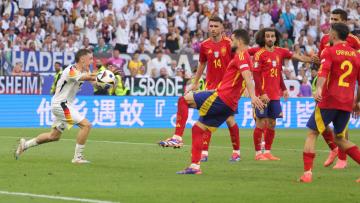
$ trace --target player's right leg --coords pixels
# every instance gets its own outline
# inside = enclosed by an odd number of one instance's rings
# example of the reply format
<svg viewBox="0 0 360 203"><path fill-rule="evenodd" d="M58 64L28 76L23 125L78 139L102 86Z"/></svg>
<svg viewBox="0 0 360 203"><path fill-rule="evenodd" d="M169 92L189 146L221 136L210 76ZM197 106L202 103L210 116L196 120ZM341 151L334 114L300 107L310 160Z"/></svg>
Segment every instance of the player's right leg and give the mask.
<svg viewBox="0 0 360 203"><path fill-rule="evenodd" d="M19 159L20 155L26 150L32 147L49 142L57 141L60 139L62 132L62 131L57 128L53 128L50 132L44 133L41 134L36 137L29 140L25 140L24 138L20 138L19 143L14 155L16 159Z"/></svg>
<svg viewBox="0 0 360 203"><path fill-rule="evenodd" d="M312 176L313 162L315 158L315 145L317 137L319 134L324 132L329 123L333 121L336 116L336 111L328 109L321 109L317 106L316 106L314 111L309 119L307 123L307 127L309 128L309 131L305 142L303 154L304 172L304 174L300 177L299 181L302 182L308 183L312 182Z"/></svg>
<svg viewBox="0 0 360 203"><path fill-rule="evenodd" d="M267 116L268 107L267 107L263 110L261 110L255 109L254 113L254 117L256 124L256 126L253 133L253 139L255 150L255 160L268 160L263 154L261 147L262 139L262 135L263 135L267 120L266 116Z"/></svg>
<svg viewBox="0 0 360 203"><path fill-rule="evenodd" d="M170 147L179 148L183 146L183 144L182 137L186 126L186 122L188 118L188 114L189 108L196 108L196 104L194 100L193 92L189 92L184 96L179 97L177 105L177 111L175 128L175 132L173 136L164 140L159 142L158 144L163 147Z"/></svg>
<svg viewBox="0 0 360 203"><path fill-rule="evenodd" d="M89 161L85 159L83 153L88 136L91 129L91 123L85 118L78 123L77 124L80 128L76 139L76 143L74 157L72 160L72 163L76 163L81 164L86 163L90 163Z"/></svg>
<svg viewBox="0 0 360 203"><path fill-rule="evenodd" d="M338 148L336 144L335 143L334 138L334 134L332 130L328 125L325 130L322 134L323 137L325 141L329 147L331 151L330 152L328 156L328 157L324 163L324 166L327 167L331 165L334 161L336 158L338 154Z"/></svg>

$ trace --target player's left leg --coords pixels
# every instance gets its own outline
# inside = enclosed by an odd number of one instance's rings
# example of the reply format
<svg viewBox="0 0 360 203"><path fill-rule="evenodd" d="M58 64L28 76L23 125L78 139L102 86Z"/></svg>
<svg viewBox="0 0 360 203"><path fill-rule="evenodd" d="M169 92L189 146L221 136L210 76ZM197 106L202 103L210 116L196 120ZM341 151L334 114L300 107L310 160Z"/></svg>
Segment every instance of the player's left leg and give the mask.
<svg viewBox="0 0 360 203"><path fill-rule="evenodd" d="M347 156L344 150L340 149L338 151L338 159L334 167L332 168L335 169L343 169L347 167ZM348 130L346 130L345 135L345 139L348 140Z"/></svg>
<svg viewBox="0 0 360 203"><path fill-rule="evenodd" d="M270 160L280 160L280 158L276 157L271 154L271 149L275 136L276 118L281 118L283 117L282 114L281 104L279 100L271 100L269 104L269 109L267 123L266 127L264 131L265 149L265 151L264 156Z"/></svg>
<svg viewBox="0 0 360 203"><path fill-rule="evenodd" d="M319 133L319 132L310 129L308 133L307 137L305 141L303 155L304 170L304 174L300 177L299 181L307 183L312 182L312 176L313 162L315 158L315 146L317 137Z"/></svg>
<svg viewBox="0 0 360 203"><path fill-rule="evenodd" d="M192 128L192 141L191 162L190 166L185 169L181 171L177 172L177 174L201 174L202 172L200 168L200 164L201 154L203 143L203 136L207 130L206 126L202 123L198 121L197 121Z"/></svg>
<svg viewBox="0 0 360 203"><path fill-rule="evenodd" d="M240 151L240 144L239 129L237 123L236 123L234 115L233 115L228 118L227 117L226 123L228 127L230 135L232 145L233 149L232 155L229 161L234 162L240 161L241 160Z"/></svg>
<svg viewBox="0 0 360 203"><path fill-rule="evenodd" d="M21 138L19 142L19 144L15 152L15 158L18 159L23 152L28 149L32 147L38 146L38 145L50 142L57 141L60 139L62 133L63 132L56 128L54 128L49 132L43 133L34 138L31 139L26 141L24 138Z"/></svg>
<svg viewBox="0 0 360 203"><path fill-rule="evenodd" d="M208 152L211 139L212 133L209 131L205 131L204 135L203 136L203 144L201 156L201 162L207 162L208 160Z"/></svg>

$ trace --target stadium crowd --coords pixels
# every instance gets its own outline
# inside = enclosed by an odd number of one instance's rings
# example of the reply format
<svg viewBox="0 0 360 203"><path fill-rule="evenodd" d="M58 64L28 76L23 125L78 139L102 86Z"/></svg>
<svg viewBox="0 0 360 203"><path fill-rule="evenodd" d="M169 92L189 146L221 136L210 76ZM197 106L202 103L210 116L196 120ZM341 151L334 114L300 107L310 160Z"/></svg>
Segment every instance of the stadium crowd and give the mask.
<svg viewBox="0 0 360 203"><path fill-rule="evenodd" d="M186 71L180 64L170 60L163 54L178 53L194 54L198 53L201 41L207 38L207 25L210 15L217 15L224 20L225 35L229 35L233 29L244 28L249 30L251 37L251 46L256 46L254 36L257 31L265 27L274 27L282 33L281 47L285 47L295 52L311 56L318 52L320 38L329 32L330 26L330 12L336 8L344 8L349 14L348 24L352 32L359 37L360 31L360 2L355 0L214 0L70 0L5 0L0 2L0 52L13 50L28 51L48 51L75 52L82 48L91 49L95 55L108 54L113 56L108 60L99 61L100 64L115 66L122 77L128 75L138 77L178 77L191 78L191 72ZM310 82L316 74L316 67L296 61L286 60L283 66L284 78L299 80L304 90L301 96L312 96L309 90ZM141 53L154 54L154 57L146 67L144 61L140 61L138 57ZM132 54L132 60L127 62L119 56L123 53ZM18 63L14 69L15 74L21 74Z"/></svg>

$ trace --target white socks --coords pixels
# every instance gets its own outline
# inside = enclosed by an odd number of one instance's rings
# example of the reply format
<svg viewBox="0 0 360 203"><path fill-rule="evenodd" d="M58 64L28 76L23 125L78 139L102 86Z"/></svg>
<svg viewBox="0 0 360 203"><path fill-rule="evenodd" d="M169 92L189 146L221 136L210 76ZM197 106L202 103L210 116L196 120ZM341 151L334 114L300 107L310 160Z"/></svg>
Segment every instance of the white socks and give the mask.
<svg viewBox="0 0 360 203"><path fill-rule="evenodd" d="M25 142L25 149L27 149L31 147L33 147L39 145L36 141L36 138L32 138L34 139L31 139Z"/></svg>
<svg viewBox="0 0 360 203"><path fill-rule="evenodd" d="M202 153L200 154L208 156L208 151L202 151Z"/></svg>
<svg viewBox="0 0 360 203"><path fill-rule="evenodd" d="M233 153L235 153L239 155L240 155L240 150L233 150Z"/></svg>
<svg viewBox="0 0 360 203"><path fill-rule="evenodd" d="M74 158L78 158L82 156L82 153L85 147L85 145L76 144Z"/></svg>
<svg viewBox="0 0 360 203"><path fill-rule="evenodd" d="M256 151L256 155L262 154L262 151Z"/></svg>
<svg viewBox="0 0 360 203"><path fill-rule="evenodd" d="M172 138L182 141L182 137L177 135L173 135L173 137Z"/></svg>
<svg viewBox="0 0 360 203"><path fill-rule="evenodd" d="M193 162L190 166L190 168L196 169L200 169L200 165L198 164L194 164Z"/></svg>
<svg viewBox="0 0 360 203"><path fill-rule="evenodd" d="M270 153L270 150L265 150L264 153Z"/></svg>

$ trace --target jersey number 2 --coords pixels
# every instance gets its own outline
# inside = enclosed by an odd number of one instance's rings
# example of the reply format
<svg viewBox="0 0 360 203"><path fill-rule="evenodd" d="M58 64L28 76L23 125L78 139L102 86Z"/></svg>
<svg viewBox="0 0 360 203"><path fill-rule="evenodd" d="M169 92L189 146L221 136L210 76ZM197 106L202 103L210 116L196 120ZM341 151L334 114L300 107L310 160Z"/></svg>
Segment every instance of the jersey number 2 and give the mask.
<svg viewBox="0 0 360 203"><path fill-rule="evenodd" d="M344 79L350 75L352 71L353 67L352 63L350 61L346 60L341 64L341 67L340 65L341 70L345 70L346 65L348 68L346 72L342 74L339 78L338 85L341 87L349 87L349 83L348 82L344 82Z"/></svg>

